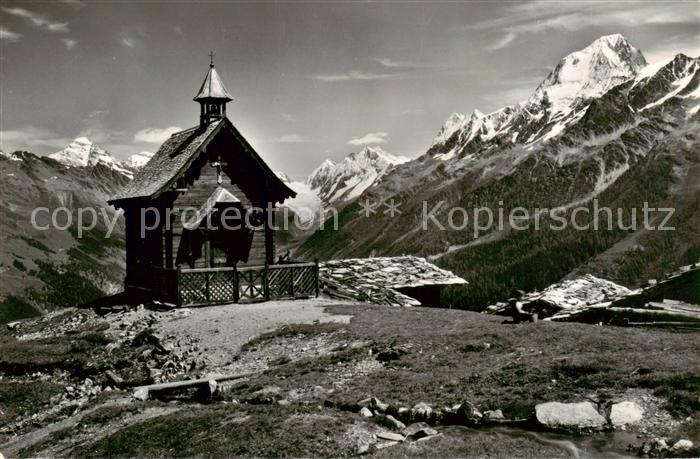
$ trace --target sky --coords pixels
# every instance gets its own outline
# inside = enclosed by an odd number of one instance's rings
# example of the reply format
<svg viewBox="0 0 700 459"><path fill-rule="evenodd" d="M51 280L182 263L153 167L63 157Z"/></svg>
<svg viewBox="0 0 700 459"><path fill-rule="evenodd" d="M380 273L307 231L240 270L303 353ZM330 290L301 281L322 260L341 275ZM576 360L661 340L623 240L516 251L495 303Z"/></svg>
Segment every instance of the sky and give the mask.
<svg viewBox="0 0 700 459"><path fill-rule="evenodd" d="M342 2L278 1L274 2L62 1L20 2L0 1L0 147L5 151L26 150L45 155L60 150L76 137L86 136L121 160L140 151L154 151L171 133L198 124L199 106L192 101L207 71L210 51L214 51L216 68L235 100L228 105L227 115L273 169L283 171L294 179L302 179L326 158L338 160L366 145L377 145L394 154L416 157L424 153L451 112L492 111L525 99L562 57L586 46L599 36L620 32L652 62L671 59L679 51L695 57L700 53L700 4L697 0L684 2L556 2L539 0L526 2Z"/></svg>

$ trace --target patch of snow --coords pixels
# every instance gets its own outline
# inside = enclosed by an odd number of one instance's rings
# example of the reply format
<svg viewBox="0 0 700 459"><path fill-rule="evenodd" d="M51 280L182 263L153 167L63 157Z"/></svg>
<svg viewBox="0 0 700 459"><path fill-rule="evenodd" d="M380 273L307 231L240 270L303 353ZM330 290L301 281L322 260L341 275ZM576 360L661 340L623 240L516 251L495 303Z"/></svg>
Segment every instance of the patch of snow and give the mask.
<svg viewBox="0 0 700 459"><path fill-rule="evenodd" d="M105 150L99 147L86 137L79 137L74 140L64 149L47 156L69 167L92 167L99 164L105 166L130 178L133 178L133 172L124 165Z"/></svg>
<svg viewBox="0 0 700 459"><path fill-rule="evenodd" d="M613 87L636 76L648 64L641 52L634 47L620 33L601 37L582 50L574 52L563 58L557 66L538 87L532 97L524 105L541 106L543 99L547 98L551 104L550 113L554 115L561 113L568 113L577 100L601 96Z"/></svg>
<svg viewBox="0 0 700 459"><path fill-rule="evenodd" d="M693 73L673 83L675 89L669 93L665 95L656 101L648 104L643 107L639 110L641 112L653 107L658 106L662 104L671 98L679 94L691 81L695 75L696 72Z"/></svg>
<svg viewBox="0 0 700 459"><path fill-rule="evenodd" d="M14 153L7 153L1 150L0 151L0 155L3 156L12 161L22 161L22 158L18 155Z"/></svg>
<svg viewBox="0 0 700 459"><path fill-rule="evenodd" d="M391 154L378 147L365 147L361 151L352 153L337 163L326 159L306 180L307 185L324 201L329 204L355 199L384 176L396 166L408 162L410 158Z"/></svg>
<svg viewBox="0 0 700 459"><path fill-rule="evenodd" d="M125 165L134 169L138 169L144 166L151 159L154 154L155 153L147 151L143 151L132 155L126 160Z"/></svg>
<svg viewBox="0 0 700 459"><path fill-rule="evenodd" d="M442 144L446 142L451 136L461 128L463 124L466 119L466 115L454 112L450 115L444 125L441 129L438 134L433 141L432 146Z"/></svg>

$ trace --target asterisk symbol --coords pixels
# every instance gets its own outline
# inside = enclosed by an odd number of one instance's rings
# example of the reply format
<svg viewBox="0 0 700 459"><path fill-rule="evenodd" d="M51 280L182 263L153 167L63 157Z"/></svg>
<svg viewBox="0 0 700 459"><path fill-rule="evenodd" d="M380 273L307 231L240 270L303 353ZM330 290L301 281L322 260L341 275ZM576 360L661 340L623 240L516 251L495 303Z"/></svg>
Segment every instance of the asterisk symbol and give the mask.
<svg viewBox="0 0 700 459"><path fill-rule="evenodd" d="M363 215L368 218L372 214L376 213L376 208L379 204L373 204L369 198L365 199L364 203L360 203L361 210L357 213L360 215Z"/></svg>
<svg viewBox="0 0 700 459"><path fill-rule="evenodd" d="M398 207L402 204L401 202L397 203L395 203L394 199L392 199L386 204L385 205L386 209L383 213L388 215L392 218L397 214L401 214L401 211L398 210Z"/></svg>

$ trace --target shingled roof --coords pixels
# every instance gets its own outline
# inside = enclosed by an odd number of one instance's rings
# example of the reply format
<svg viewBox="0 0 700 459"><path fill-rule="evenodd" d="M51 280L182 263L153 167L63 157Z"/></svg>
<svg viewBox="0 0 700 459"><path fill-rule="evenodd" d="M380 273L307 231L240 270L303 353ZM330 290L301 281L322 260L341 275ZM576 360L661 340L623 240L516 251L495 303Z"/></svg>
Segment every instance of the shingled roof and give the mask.
<svg viewBox="0 0 700 459"><path fill-rule="evenodd" d="M296 196L295 192L288 188L259 156L227 118L223 118L210 124L202 131L198 126L174 134L164 142L147 164L136 173L132 181L113 196L109 203L113 204L125 200L140 198L154 198L170 188L177 179L191 164L201 151L204 146L223 128L229 129L245 151L264 169L269 176L277 180L283 198Z"/></svg>
<svg viewBox="0 0 700 459"><path fill-rule="evenodd" d="M373 303L403 306L421 306L419 301L398 291L402 288L467 284L467 281L455 275L451 272L438 267L423 258L412 256L359 258L328 261L320 264L320 281L325 286L324 291L332 296L336 293L343 297L348 297Z"/></svg>

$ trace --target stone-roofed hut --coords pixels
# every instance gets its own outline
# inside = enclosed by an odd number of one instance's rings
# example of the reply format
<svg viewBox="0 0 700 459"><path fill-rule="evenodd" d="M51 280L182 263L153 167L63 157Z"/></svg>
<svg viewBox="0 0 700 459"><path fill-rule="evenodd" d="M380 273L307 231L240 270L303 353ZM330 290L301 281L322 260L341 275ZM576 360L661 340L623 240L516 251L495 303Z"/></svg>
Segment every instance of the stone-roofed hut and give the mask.
<svg viewBox="0 0 700 459"><path fill-rule="evenodd" d="M199 125L174 134L166 140L149 162L134 176L133 180L110 200L111 204L125 211L127 268L125 284L127 288L150 288L162 281L162 272L183 269L212 269L239 266L260 266L273 263L275 256L274 233L274 207L296 194L280 180L226 116L226 105L232 98L212 63L200 89L194 100L201 105Z"/></svg>
<svg viewBox="0 0 700 459"><path fill-rule="evenodd" d="M326 294L340 298L353 299L379 304L399 306L425 306L436 307L440 306L440 294L442 286L467 284L467 281L446 270L440 268L423 258L412 256L360 258L326 261L322 263L320 269L320 280L322 289Z"/></svg>

